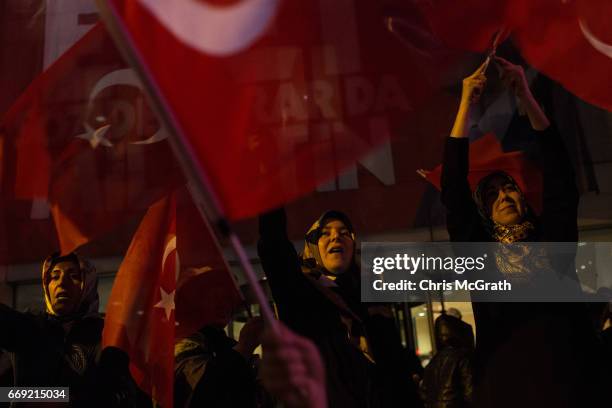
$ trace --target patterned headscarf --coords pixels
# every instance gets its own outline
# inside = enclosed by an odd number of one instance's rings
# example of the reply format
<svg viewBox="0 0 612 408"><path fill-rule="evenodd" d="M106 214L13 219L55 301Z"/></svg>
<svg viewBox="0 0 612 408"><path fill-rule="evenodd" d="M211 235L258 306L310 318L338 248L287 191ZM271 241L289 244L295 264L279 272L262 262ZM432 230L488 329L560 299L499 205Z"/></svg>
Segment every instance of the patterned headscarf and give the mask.
<svg viewBox="0 0 612 408"><path fill-rule="evenodd" d="M479 182L473 194L473 198L476 204L480 216L487 231L496 242L508 243L524 241L529 241L535 232L535 226L533 221L535 218L531 209L527 204L525 197L518 183L508 173L501 171L496 171L482 178ZM485 196L487 187L492 180L502 178L506 184L510 184L521 194L521 201L525 209L525 214L522 221L516 224L510 225L502 225L492 220L490 209L486 204Z"/></svg>
<svg viewBox="0 0 612 408"><path fill-rule="evenodd" d="M87 260L78 256L75 252L62 256L57 252L48 257L44 262L42 268L42 283L46 307L46 311L49 315L58 316L54 310L49 296L48 285L51 271L55 265L61 262L72 262L79 266L79 270L81 274L81 298L76 313L62 318L69 319L98 316L99 298L97 287L98 281L95 267Z"/></svg>

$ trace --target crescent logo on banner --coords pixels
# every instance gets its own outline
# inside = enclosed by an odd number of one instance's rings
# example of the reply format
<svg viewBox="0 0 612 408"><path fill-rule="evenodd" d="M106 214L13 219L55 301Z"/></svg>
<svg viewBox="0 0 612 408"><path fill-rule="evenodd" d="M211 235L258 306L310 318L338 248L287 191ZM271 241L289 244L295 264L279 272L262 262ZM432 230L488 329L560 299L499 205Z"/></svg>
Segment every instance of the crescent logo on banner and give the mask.
<svg viewBox="0 0 612 408"><path fill-rule="evenodd" d="M601 53L609 58L612 58L612 45L606 43L600 39L590 30L585 21L579 18L578 20L581 31L586 39L590 44L594 48Z"/></svg>
<svg viewBox="0 0 612 408"><path fill-rule="evenodd" d="M194 0L140 0L141 4L149 10L161 23L183 43L204 53L215 56L228 56L244 50L257 40L266 30L276 14L278 6L280 0L244 0L237 5L229 6L215 6Z"/></svg>
<svg viewBox="0 0 612 408"><path fill-rule="evenodd" d="M143 87L141 82L133 70L128 68L113 71L103 76L95 85L90 93L88 110L92 109L93 104L99 94L106 89L112 86L121 85L133 86L143 91ZM112 147L113 143L106 137L106 133L111 129L112 124L107 124L97 128L92 127L90 124L84 122L85 132L75 137L88 140L94 149L99 145L107 147ZM160 129L147 139L129 143L136 145L150 144L162 141L168 137L168 134L162 126ZM124 104L117 104L115 108L124 110L124 116L127 121L133 122L136 120L134 110ZM100 118L101 121L106 118Z"/></svg>

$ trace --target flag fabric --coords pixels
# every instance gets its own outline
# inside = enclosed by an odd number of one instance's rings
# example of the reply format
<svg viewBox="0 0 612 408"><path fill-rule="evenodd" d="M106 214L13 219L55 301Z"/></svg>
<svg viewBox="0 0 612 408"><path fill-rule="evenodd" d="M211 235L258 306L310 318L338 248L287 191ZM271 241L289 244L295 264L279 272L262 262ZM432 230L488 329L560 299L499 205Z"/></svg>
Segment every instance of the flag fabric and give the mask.
<svg viewBox="0 0 612 408"><path fill-rule="evenodd" d="M207 175L228 217L234 219L252 216L308 193L393 135L407 130L406 123L414 112L414 108L426 99L433 86L420 62L428 60L418 53L412 53L386 27L381 3L351 0L329 1L294 0L252 0L224 3L195 0L177 2L108 0L107 5L127 34L137 56L150 74L166 105L195 155L198 167Z"/></svg>
<svg viewBox="0 0 612 408"><path fill-rule="evenodd" d="M605 0L559 1L554 0L528 1L528 12L518 10L512 20L520 22L515 28L513 37L522 54L529 64L561 84L569 91L585 101L612 112L612 94L608 85L612 64L612 27L610 23L612 16L612 2ZM519 18L526 14L529 18Z"/></svg>
<svg viewBox="0 0 612 408"><path fill-rule="evenodd" d="M175 326L175 302L177 267L176 252L176 204L173 196L167 196L151 206L145 215L135 235L116 276L108 302L103 335L103 347L114 346L124 350L130 358L130 370L137 384L164 408L172 406Z"/></svg>
<svg viewBox="0 0 612 408"><path fill-rule="evenodd" d="M470 143L469 148L469 158L470 156L468 179L472 191L474 191L478 183L482 178L495 171L504 171L513 177L525 195L528 202L536 212L540 212L542 205L541 201L542 187L541 173L535 164L525 158L522 152L513 152L503 153L497 138L491 133L489 133ZM426 174L426 179L440 191L441 185L442 165L439 165Z"/></svg>
<svg viewBox="0 0 612 408"><path fill-rule="evenodd" d="M223 327L227 325L234 312L244 304L243 299L239 289L222 254L221 249L208 223L199 213L189 192L184 188L177 192L177 248L179 259L180 270L177 283L176 310L176 338L188 336L207 324Z"/></svg>
<svg viewBox="0 0 612 408"><path fill-rule="evenodd" d="M523 0L498 0L494 1L484 0L463 0L459 2L452 0L422 0L417 2L421 11L426 18L434 34L449 48L478 52L484 52L490 47L497 32L505 27L509 27L513 23L510 19L510 6L516 7L512 10L518 10L515 3L519 3ZM510 33L506 32L504 38Z"/></svg>
<svg viewBox="0 0 612 408"><path fill-rule="evenodd" d="M468 0L458 3L451 0L433 0L419 3L434 32L447 46L464 50L484 52L490 47L493 36L498 30L503 30L512 40L528 63L551 78L560 83L569 91L585 101L612 112L612 96L605 84L612 69L612 29L609 22L612 17L612 2L605 0L582 0L571 1L549 0L514 0L510 1Z"/></svg>
<svg viewBox="0 0 612 408"><path fill-rule="evenodd" d="M174 364L174 344L176 339L189 335L206 325L223 327L228 324L233 314L242 304L242 297L207 223L203 221L186 189L181 189L151 206L143 218L119 269L108 301L103 336L103 346L113 346L121 348L129 355L131 372L138 385L164 407L171 407Z"/></svg>
<svg viewBox="0 0 612 408"><path fill-rule="evenodd" d="M107 231L130 216L141 215L151 203L163 196L181 180L180 172L163 131L145 102L140 83L135 74L126 66L103 26L97 25L46 70L34 80L3 118L0 127L3 144L3 170L2 191L6 198L47 200L55 222L62 252L69 252L90 239Z"/></svg>

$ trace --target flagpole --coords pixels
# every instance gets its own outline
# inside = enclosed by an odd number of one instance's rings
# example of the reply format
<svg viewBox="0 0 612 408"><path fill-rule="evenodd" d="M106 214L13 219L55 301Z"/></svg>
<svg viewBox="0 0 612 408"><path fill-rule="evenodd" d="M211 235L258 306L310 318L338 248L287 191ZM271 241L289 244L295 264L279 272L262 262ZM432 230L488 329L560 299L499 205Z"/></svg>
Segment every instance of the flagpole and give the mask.
<svg viewBox="0 0 612 408"><path fill-rule="evenodd" d="M490 62L496 55L498 44L499 46L499 40L501 39L501 35L506 31L505 25L499 28L499 29L495 34L490 48L487 57L485 61L485 68L483 69L483 73L487 69Z"/></svg>
<svg viewBox="0 0 612 408"><path fill-rule="evenodd" d="M254 292L255 297L260 306L260 310L264 319L274 333L279 334L278 324L245 250L237 234L233 231L210 181L202 168L196 165L196 156L177 119L153 78L152 74L144 63L143 59L119 17L116 9L110 0L96 0L101 17L116 45L133 68L138 73L151 100L154 109L170 134L169 140L175 154L191 186L190 190L200 214L205 221L210 217L220 232L228 238L248 281Z"/></svg>

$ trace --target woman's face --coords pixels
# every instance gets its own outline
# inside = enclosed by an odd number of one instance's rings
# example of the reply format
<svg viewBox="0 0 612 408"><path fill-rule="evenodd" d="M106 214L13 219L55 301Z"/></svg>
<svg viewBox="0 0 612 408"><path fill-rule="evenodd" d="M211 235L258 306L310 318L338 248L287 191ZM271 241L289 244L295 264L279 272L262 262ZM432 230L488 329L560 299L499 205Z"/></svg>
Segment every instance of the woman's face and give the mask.
<svg viewBox="0 0 612 408"><path fill-rule="evenodd" d="M522 194L515 186L506 179L500 177L494 179L489 182L485 190L484 197L484 203L489 212L492 220L497 223L503 225L513 225L521 222L525 214L525 206L523 201Z"/></svg>
<svg viewBox="0 0 612 408"><path fill-rule="evenodd" d="M48 280L48 287L49 299L54 311L59 315L67 315L76 312L82 296L82 275L78 265L70 261L64 261L56 264L49 273Z"/></svg>
<svg viewBox="0 0 612 408"><path fill-rule="evenodd" d="M348 270L352 262L354 253L354 242L350 231L342 221L336 220L331 220L324 225L321 229L321 234L317 244L321 259L326 270L334 274L340 274Z"/></svg>

